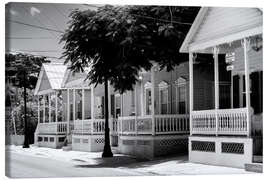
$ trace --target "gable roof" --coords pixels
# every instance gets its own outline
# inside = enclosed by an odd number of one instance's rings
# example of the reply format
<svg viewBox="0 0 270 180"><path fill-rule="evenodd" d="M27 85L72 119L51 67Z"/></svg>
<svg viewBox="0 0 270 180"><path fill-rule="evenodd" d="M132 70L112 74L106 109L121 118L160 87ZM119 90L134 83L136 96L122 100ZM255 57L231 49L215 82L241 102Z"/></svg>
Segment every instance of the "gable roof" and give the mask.
<svg viewBox="0 0 270 180"><path fill-rule="evenodd" d="M46 83L43 81L44 79L48 80L48 88L45 90L52 90L61 89L61 85L66 71L68 67L62 64L54 63L50 63L48 64L42 64L41 70L39 74L38 80L36 85L34 93L35 95L42 94L43 94L40 89L40 88L42 85L42 83Z"/></svg>
<svg viewBox="0 0 270 180"><path fill-rule="evenodd" d="M230 42L241 39L245 37L262 34L262 27L263 21L262 14L262 10L257 8L247 8L225 7L202 7L196 17L194 22L187 35L180 49L180 53L189 52L193 52L198 51L221 44Z"/></svg>
<svg viewBox="0 0 270 180"><path fill-rule="evenodd" d="M73 73L70 69L66 69L68 70L66 71L62 82L61 85L62 88L70 88L77 87L86 88L90 88L89 83L89 81L84 79L87 77L87 72L88 72L87 68L84 72L77 72Z"/></svg>

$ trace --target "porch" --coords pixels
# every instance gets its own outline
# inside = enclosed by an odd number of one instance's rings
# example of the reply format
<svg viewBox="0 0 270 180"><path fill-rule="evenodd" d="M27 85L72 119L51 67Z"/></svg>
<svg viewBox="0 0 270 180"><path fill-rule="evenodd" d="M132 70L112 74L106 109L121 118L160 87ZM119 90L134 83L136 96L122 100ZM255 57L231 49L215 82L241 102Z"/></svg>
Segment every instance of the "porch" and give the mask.
<svg viewBox="0 0 270 180"><path fill-rule="evenodd" d="M254 137L258 135L262 136L262 97L262 10L255 8L214 8L202 7L194 22L180 49L180 52L189 52L190 98L190 126L191 128L189 140L189 158L191 162L195 162L236 167L244 168L245 163L252 163L252 159L254 152L256 142ZM194 78L196 78L193 73L194 62L198 60L204 54L212 54L213 58L212 62L213 67L214 91L214 108L199 110L194 107ZM219 105L223 102L220 98L220 84L221 72L226 74L230 73L230 105L224 108ZM220 62L227 66L220 69ZM260 116L261 120L255 120ZM261 123L259 129L257 125Z"/></svg>

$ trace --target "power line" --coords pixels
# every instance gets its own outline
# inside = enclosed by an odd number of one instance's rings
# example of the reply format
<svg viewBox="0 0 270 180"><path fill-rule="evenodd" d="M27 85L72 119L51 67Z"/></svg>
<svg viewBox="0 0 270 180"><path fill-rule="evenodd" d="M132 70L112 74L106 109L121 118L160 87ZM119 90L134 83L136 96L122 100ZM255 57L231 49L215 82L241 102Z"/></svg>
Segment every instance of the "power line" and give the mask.
<svg viewBox="0 0 270 180"><path fill-rule="evenodd" d="M33 19L37 20L38 23L43 26L47 26L39 20L37 16L34 17L37 17ZM27 9L23 6L22 7L24 10L27 16L28 12ZM49 32L53 37L57 38L57 36L53 33L50 31ZM42 12L42 14L43 14L43 13ZM56 29L57 29L57 28L56 27Z"/></svg>
<svg viewBox="0 0 270 180"><path fill-rule="evenodd" d="M50 31L51 31L59 33L65 33L62 31L53 29L46 27L39 26L35 25L22 22L14 20L8 19L6 20L13 23L15 23L27 26L32 27L39 29Z"/></svg>
<svg viewBox="0 0 270 180"><path fill-rule="evenodd" d="M181 24L186 25L190 25L191 27L192 23L187 23L174 21L163 19L155 18L148 16L134 14L130 14L132 15L143 18L148 19L161 21L169 23Z"/></svg>
<svg viewBox="0 0 270 180"><path fill-rule="evenodd" d="M11 37L7 36L9 37L5 37L5 39L31 39L35 40L36 39L54 39L56 38L48 37Z"/></svg>

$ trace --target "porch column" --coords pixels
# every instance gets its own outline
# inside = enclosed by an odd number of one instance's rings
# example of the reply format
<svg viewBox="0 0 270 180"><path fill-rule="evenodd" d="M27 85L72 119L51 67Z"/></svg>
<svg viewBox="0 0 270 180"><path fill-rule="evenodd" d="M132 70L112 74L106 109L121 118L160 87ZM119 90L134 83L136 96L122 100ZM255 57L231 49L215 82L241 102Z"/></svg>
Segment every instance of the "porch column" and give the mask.
<svg viewBox="0 0 270 180"><path fill-rule="evenodd" d="M214 82L215 88L214 86L215 90L215 102L216 118L216 137L218 134L218 120L217 111L219 108L219 72L218 61L218 57L219 49L216 47L215 46L213 50L214 58Z"/></svg>
<svg viewBox="0 0 270 180"><path fill-rule="evenodd" d="M135 132L137 136L137 94L136 83L134 86L134 102L135 106L134 108L135 110L134 109L135 113Z"/></svg>
<svg viewBox="0 0 270 180"><path fill-rule="evenodd" d="M151 90L151 107L152 123L152 135L155 135L155 64L151 69L151 85L152 83Z"/></svg>
<svg viewBox="0 0 270 180"><path fill-rule="evenodd" d="M73 123L75 120L76 116L75 112L76 114L76 108L75 110L76 106L76 102L75 89L73 89Z"/></svg>
<svg viewBox="0 0 270 180"><path fill-rule="evenodd" d="M51 123L51 94L50 92L48 96L49 102L49 123Z"/></svg>
<svg viewBox="0 0 270 180"><path fill-rule="evenodd" d="M46 121L45 118L46 118L45 114L46 110L45 112L46 108L46 95L43 95L43 106L44 110L43 117L43 123L47 122Z"/></svg>
<svg viewBox="0 0 270 180"><path fill-rule="evenodd" d="M192 120L193 104L193 54L191 51L189 54L189 102L190 100L189 104L190 108L189 106L190 121L189 119L190 125L190 135L192 135Z"/></svg>
<svg viewBox="0 0 270 180"><path fill-rule="evenodd" d="M55 94L55 121L58 122L58 91L56 91Z"/></svg>
<svg viewBox="0 0 270 180"><path fill-rule="evenodd" d="M231 90L230 88L231 94L231 109L233 109L233 96L234 95L233 91L234 93L233 88L233 73L231 70Z"/></svg>
<svg viewBox="0 0 270 180"><path fill-rule="evenodd" d="M67 134L69 134L70 130L70 98L69 89L67 89Z"/></svg>
<svg viewBox="0 0 270 180"><path fill-rule="evenodd" d="M250 136L251 134L251 125L250 102L250 87L249 70L249 66L248 51L250 47L250 42L248 38L244 38L243 42L244 50L244 54L245 70L245 88L246 100L247 116L247 135Z"/></svg>
<svg viewBox="0 0 270 180"><path fill-rule="evenodd" d="M94 92L94 86L95 85L91 84L91 119L93 120L95 117L95 110L94 107L95 109L94 105L95 101Z"/></svg>
<svg viewBox="0 0 270 180"><path fill-rule="evenodd" d="M86 90L82 89L82 120L85 120L85 91Z"/></svg>
<svg viewBox="0 0 270 180"><path fill-rule="evenodd" d="M141 106L141 116L144 116L144 110L145 112L144 105L144 89L143 82L141 79L140 84L140 89L141 87L140 91L142 92L140 92Z"/></svg>
<svg viewBox="0 0 270 180"><path fill-rule="evenodd" d="M38 110L38 125L40 122L40 107L39 94L38 96L38 104L37 102Z"/></svg>

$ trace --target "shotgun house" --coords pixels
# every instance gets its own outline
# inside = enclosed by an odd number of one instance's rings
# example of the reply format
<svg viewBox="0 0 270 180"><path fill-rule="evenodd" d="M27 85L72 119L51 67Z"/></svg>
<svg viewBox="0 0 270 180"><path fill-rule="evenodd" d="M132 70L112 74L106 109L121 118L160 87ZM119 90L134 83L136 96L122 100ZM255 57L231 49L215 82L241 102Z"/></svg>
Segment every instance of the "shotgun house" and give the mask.
<svg viewBox="0 0 270 180"><path fill-rule="evenodd" d="M189 121L189 65L187 60L175 67L173 71L167 73L166 69L160 69L156 64L152 67L151 72L147 72L143 71L140 73L139 82L134 86L134 90L120 95L121 104L120 115L118 118L119 129L118 127L118 150L120 153L134 155L141 158L153 159L154 157L177 153L187 153L188 149L188 137L190 124ZM197 64L194 69L194 73L198 78L195 82L196 85L201 87L194 90L197 95L194 105L201 110L205 107L213 107L214 103L213 93L214 87L213 79L210 75L209 71L202 71L199 64ZM223 97L229 99L230 97L228 92L230 89L229 83L225 77L223 83L222 81L224 91L222 93Z"/></svg>
<svg viewBox="0 0 270 180"><path fill-rule="evenodd" d="M64 94L61 88L61 84L63 80L67 67L61 64L43 64L40 71L39 76L34 93L37 97L38 101L38 124L35 133L35 143L39 146L43 146L55 148L59 148L63 146L66 136L67 129L66 106L64 102L65 98L64 99Z"/></svg>
<svg viewBox="0 0 270 180"><path fill-rule="evenodd" d="M189 149L189 161L207 164L220 165L243 168L247 164L258 161L258 155L262 158L262 72L263 68L262 64L262 25L263 21L261 9L253 8L238 8L202 7L199 12L180 49L180 53L189 53L189 72L190 86L189 90L190 98L190 124ZM214 107L210 108L199 109L194 105L197 100L196 93L197 87L195 83L199 77L194 71L196 61L206 54L213 54L210 60L214 69L212 76L214 79ZM225 101L222 97L221 79L226 70L230 77L229 108L226 102L224 107L220 105ZM226 66L220 66L224 62Z"/></svg>

